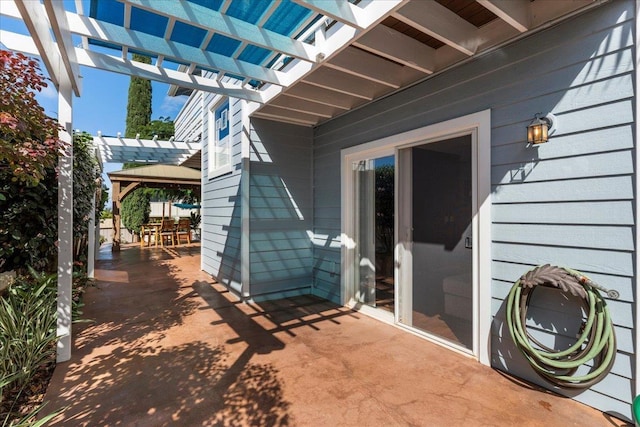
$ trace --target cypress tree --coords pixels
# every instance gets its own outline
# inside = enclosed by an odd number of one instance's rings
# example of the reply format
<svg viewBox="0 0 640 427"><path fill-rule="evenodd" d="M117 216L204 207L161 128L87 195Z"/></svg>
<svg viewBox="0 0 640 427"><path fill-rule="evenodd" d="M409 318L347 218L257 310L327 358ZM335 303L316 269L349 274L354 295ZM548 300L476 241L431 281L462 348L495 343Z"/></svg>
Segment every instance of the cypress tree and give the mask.
<svg viewBox="0 0 640 427"><path fill-rule="evenodd" d="M137 133L142 133L146 127L150 124L152 111L152 92L150 80L138 77L131 77L128 93L128 98L126 122L125 137L130 138L134 138ZM148 64L151 64L151 58L143 55L133 54L132 60Z"/></svg>
<svg viewBox="0 0 640 427"><path fill-rule="evenodd" d="M149 125L151 121L152 107L152 90L150 80L138 77L131 77L128 93L128 97L126 123L125 138L134 138L138 133L142 134ZM121 209L122 219L125 227L133 233L139 232L141 224L148 222L150 209L149 192L142 188L138 188L123 200ZM151 58L143 55L133 54L132 59L139 62L150 64ZM140 166L143 164L131 163L125 163L123 166L124 169Z"/></svg>

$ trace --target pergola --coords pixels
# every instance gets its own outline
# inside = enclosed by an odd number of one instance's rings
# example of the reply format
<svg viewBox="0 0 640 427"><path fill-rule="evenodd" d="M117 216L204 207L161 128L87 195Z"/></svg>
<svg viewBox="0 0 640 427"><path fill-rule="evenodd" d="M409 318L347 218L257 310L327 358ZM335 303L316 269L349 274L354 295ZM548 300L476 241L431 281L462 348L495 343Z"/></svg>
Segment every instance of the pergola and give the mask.
<svg viewBox="0 0 640 427"><path fill-rule="evenodd" d="M201 171L187 167L163 164L157 165L146 166L107 173L112 183L113 215L113 223L114 233L112 250L117 251L120 247L120 231L121 233L120 221L121 217L120 212L122 202L131 192L137 188L149 188L188 189L199 190L201 186Z"/></svg>
<svg viewBox="0 0 640 427"><path fill-rule="evenodd" d="M41 58L58 93L58 119L63 128L59 138L70 144L72 131L72 98L81 94L81 66L161 81L188 90L202 90L244 100L251 106L252 116L307 126L313 126L446 70L453 65L598 4L591 0L555 1L508 0L479 0L475 2L406 0L205 0L160 1L156 0L92 0L86 14L88 0L65 1L51 0L1 0L0 17L23 22L25 29L21 34L0 29L0 42L7 48ZM72 147L61 157L59 178L58 361L69 360L71 349L72 201ZM153 57L152 65L131 60L133 52Z"/></svg>

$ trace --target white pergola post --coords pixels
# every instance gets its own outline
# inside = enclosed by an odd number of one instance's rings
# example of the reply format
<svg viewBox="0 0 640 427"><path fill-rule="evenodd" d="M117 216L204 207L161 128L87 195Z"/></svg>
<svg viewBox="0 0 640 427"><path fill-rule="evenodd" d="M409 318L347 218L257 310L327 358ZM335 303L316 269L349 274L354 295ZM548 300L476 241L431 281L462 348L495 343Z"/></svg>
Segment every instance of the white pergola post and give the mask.
<svg viewBox="0 0 640 427"><path fill-rule="evenodd" d="M92 199L92 210L91 214L89 218L88 231L88 239L87 246L88 244L87 267L87 274L89 278L95 278L95 268L96 246L96 216L95 212L96 198L96 192L94 191Z"/></svg>
<svg viewBox="0 0 640 427"><path fill-rule="evenodd" d="M57 334L58 338L57 353L57 362L68 361L71 357L72 287L73 259L73 155L72 132L72 88L68 81L60 83L58 90L58 120L62 128L59 133L60 139L67 144L64 155L60 156L59 165L58 188L58 276L57 317Z"/></svg>

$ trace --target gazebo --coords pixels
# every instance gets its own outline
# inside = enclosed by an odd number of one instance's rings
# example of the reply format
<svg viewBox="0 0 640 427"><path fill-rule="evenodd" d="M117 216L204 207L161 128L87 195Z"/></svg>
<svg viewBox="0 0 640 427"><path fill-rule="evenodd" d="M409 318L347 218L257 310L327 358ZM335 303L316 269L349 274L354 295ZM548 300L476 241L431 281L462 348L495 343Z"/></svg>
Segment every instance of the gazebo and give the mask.
<svg viewBox="0 0 640 427"><path fill-rule="evenodd" d="M134 190L141 187L150 188L189 189L200 190L201 184L201 174L199 170L181 166L161 164L122 170L109 173L108 176L112 183L113 215L113 223L114 233L112 250L117 251L120 247L121 217L120 212L122 201Z"/></svg>

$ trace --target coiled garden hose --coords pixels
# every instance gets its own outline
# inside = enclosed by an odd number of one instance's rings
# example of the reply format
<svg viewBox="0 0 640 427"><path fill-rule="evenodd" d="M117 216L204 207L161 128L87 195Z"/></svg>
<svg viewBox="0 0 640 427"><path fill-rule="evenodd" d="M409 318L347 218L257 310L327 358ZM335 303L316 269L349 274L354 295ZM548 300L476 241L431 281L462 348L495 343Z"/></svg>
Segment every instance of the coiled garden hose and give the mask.
<svg viewBox="0 0 640 427"><path fill-rule="evenodd" d="M607 304L598 289L604 289L579 272L571 269L547 265L534 268L521 277L512 287L507 300L507 323L510 334L515 344L533 368L535 372L555 386L566 389L581 389L588 388L602 379L609 373L614 362L616 350L616 340L612 322ZM557 351L542 344L529 333L526 326L527 310L536 286L542 286L554 288L581 298L583 308L587 316L582 325L576 342L565 350ZM574 376L579 367L593 360L593 364L588 373ZM617 291L607 291L609 296L617 298Z"/></svg>

